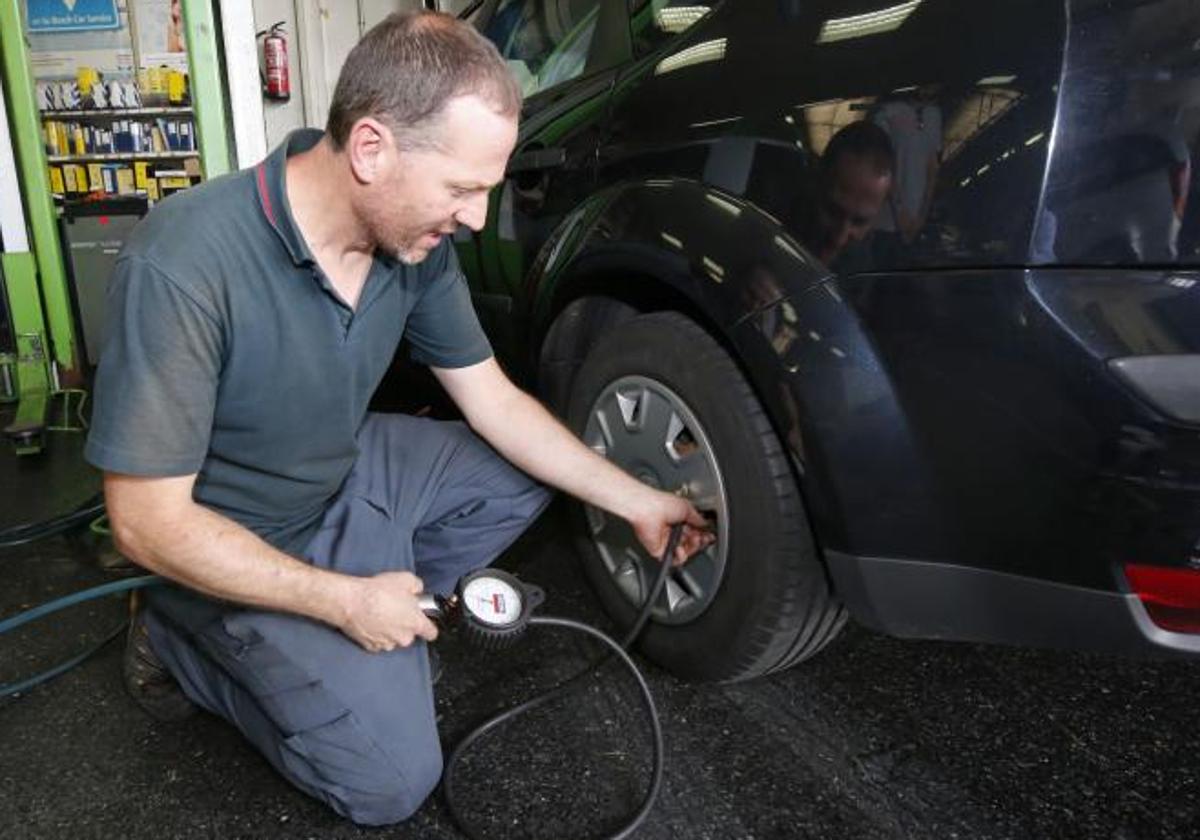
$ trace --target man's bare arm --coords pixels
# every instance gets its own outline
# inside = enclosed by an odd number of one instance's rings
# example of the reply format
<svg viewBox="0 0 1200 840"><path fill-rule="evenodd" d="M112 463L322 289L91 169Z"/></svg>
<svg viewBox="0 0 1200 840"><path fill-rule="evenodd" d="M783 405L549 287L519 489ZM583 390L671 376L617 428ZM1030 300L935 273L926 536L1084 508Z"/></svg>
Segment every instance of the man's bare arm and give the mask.
<svg viewBox="0 0 1200 840"><path fill-rule="evenodd" d="M685 499L647 486L591 450L532 397L514 385L492 358L476 365L457 369L434 369L434 373L471 425L472 429L518 467L539 480L629 521L648 552L657 557L665 550L671 524L688 523L675 559L679 563L711 541L706 521Z"/></svg>
<svg viewBox="0 0 1200 840"><path fill-rule="evenodd" d="M319 569L279 551L242 526L196 503L191 496L196 476L152 478L106 473L104 483L106 505L117 548L140 566L207 595L245 605L303 615L337 627L368 650L386 650L410 644L415 636L433 639L437 631L415 604L422 585L414 575L400 572L386 573L365 579Z"/></svg>

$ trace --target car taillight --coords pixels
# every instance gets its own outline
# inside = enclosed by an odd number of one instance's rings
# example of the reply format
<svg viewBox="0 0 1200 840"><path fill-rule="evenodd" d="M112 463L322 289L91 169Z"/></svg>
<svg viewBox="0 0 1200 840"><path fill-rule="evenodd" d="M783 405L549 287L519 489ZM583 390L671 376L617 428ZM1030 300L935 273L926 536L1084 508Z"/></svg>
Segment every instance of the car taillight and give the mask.
<svg viewBox="0 0 1200 840"><path fill-rule="evenodd" d="M1185 633L1200 633L1200 570L1132 564L1126 564L1124 569L1131 588L1141 601L1154 623L1166 630Z"/></svg>

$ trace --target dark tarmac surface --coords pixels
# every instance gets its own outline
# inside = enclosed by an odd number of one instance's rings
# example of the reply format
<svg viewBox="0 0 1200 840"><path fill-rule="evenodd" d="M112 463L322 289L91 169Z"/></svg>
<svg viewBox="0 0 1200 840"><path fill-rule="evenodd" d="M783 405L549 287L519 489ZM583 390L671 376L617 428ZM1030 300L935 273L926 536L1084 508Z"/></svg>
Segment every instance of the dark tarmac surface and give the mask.
<svg viewBox="0 0 1200 840"><path fill-rule="evenodd" d="M664 722L667 752L663 792L638 838L1143 838L1200 837L1200 663L1133 661L1101 656L889 639L852 626L816 660L784 674L742 685L683 684L650 665L645 668ZM408 824L385 829L356 828L287 785L222 721L206 716L170 726L147 719L125 696L120 683L118 643L50 685L0 703L0 828L1 838L458 838L439 791ZM648 731L630 679L610 676L548 706L484 742L461 777L473 816L490 837L576 838L596 836L637 805L649 777ZM446 674L437 688L444 741L451 742L499 704L528 696L552 679L568 675L594 650L592 643L557 632L535 632L527 642L507 655L477 653L451 632L439 642ZM92 541L59 539L0 552L0 616L113 577L96 566ZM559 508L552 511L501 563L548 591L543 612L604 624L575 565ZM0 684L30 675L103 635L124 618L124 600L110 598L0 638ZM1 482L8 519L21 502L11 474ZM73 489L84 499L93 488L83 479Z"/></svg>

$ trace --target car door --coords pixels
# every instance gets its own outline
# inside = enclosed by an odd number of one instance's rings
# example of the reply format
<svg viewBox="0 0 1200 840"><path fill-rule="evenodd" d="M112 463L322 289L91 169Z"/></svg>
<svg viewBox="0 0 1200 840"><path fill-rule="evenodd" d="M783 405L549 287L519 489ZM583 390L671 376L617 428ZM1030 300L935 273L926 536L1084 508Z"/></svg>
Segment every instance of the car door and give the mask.
<svg viewBox="0 0 1200 840"><path fill-rule="evenodd" d="M502 363L518 373L522 368L528 305L521 295L523 276L545 240L565 216L593 188L595 153L617 68L629 60L630 48L625 0L502 0L479 28L494 43L520 83L526 96L517 143L503 182L494 190L484 231L458 241L460 256L469 280L476 309Z"/></svg>

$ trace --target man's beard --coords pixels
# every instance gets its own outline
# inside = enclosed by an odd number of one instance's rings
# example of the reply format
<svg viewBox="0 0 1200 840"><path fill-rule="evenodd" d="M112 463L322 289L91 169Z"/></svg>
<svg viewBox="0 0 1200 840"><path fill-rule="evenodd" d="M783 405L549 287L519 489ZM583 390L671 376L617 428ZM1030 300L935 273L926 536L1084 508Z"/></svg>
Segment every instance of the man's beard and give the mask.
<svg viewBox="0 0 1200 840"><path fill-rule="evenodd" d="M408 266L414 266L424 261L429 255L429 251L411 246L406 248L398 245L393 251L393 256L400 262Z"/></svg>
<svg viewBox="0 0 1200 840"><path fill-rule="evenodd" d="M380 247L391 256L405 265L417 265L429 256L429 250L417 247L417 243L427 235L428 231L411 232L405 231L398 234L390 234L380 231L375 238Z"/></svg>

